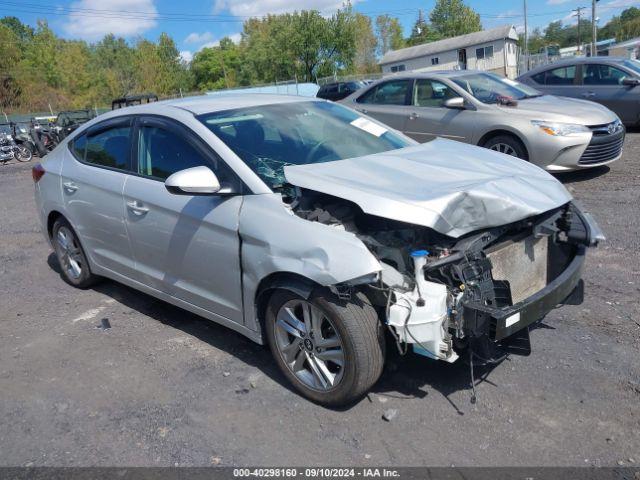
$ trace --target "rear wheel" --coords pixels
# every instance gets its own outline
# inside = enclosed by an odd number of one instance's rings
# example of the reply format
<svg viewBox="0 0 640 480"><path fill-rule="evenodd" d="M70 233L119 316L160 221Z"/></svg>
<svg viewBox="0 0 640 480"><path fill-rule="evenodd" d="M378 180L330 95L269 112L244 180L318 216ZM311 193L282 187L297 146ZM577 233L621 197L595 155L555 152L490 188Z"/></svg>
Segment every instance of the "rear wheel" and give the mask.
<svg viewBox="0 0 640 480"><path fill-rule="evenodd" d="M520 158L524 160L528 160L528 155L526 149L520 140L510 135L498 135L487 140L482 146L491 150L497 151L505 154Z"/></svg>
<svg viewBox="0 0 640 480"><path fill-rule="evenodd" d="M338 406L351 403L367 393L380 376L384 362L384 332L376 312L364 295L360 293L354 294L349 301L341 300L327 290L323 289L313 293L308 300L284 290L278 290L271 296L266 315L266 330L268 341L277 364L283 373L298 391L311 400L327 406Z"/></svg>
<svg viewBox="0 0 640 480"><path fill-rule="evenodd" d="M31 160L33 156L32 152L27 146L23 145L18 145L17 147L16 145L15 156L16 160L20 161L21 162L27 162Z"/></svg>
<svg viewBox="0 0 640 480"><path fill-rule="evenodd" d="M80 288L87 288L94 284L98 278L91 271L84 252L82 248L75 232L69 223L64 218L60 218L55 221L52 231L52 241L57 258L62 271L62 276L65 281L73 286Z"/></svg>

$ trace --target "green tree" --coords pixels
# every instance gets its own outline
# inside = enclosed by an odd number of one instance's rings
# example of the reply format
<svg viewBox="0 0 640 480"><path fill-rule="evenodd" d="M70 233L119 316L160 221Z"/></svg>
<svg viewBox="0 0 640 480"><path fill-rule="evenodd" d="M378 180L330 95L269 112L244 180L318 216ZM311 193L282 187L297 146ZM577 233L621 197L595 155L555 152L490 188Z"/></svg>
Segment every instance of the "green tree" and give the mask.
<svg viewBox="0 0 640 480"><path fill-rule="evenodd" d="M430 14L431 25L437 35L443 38L448 38L478 31L482 29L479 15L470 7L464 4L463 0L436 0L436 4Z"/></svg>
<svg viewBox="0 0 640 480"><path fill-rule="evenodd" d="M33 28L29 26L22 23L17 17L12 16L8 16L0 19L0 24L12 30L16 36L18 41L23 42L27 41L32 39L35 32Z"/></svg>
<svg viewBox="0 0 640 480"><path fill-rule="evenodd" d="M234 87L238 85L238 80L241 63L241 56L240 47L234 44L230 38L224 37L217 46L203 49L195 54L191 64L191 68L196 84L197 88L211 90Z"/></svg>
<svg viewBox="0 0 640 480"><path fill-rule="evenodd" d="M371 18L356 12L354 21L355 41L355 53L353 63L353 71L357 73L368 73L377 71L378 67L376 59L376 55L377 39L373 30Z"/></svg>
<svg viewBox="0 0 640 480"><path fill-rule="evenodd" d="M377 17L375 22L376 24L377 46L378 54L382 56L390 50L396 50L404 47L405 45L402 28L398 19L385 14Z"/></svg>
<svg viewBox="0 0 640 480"><path fill-rule="evenodd" d="M420 9L418 13L418 17L413 27L410 35L406 42L410 46L418 45L430 42L439 39L439 35L432 29L426 21L422 10Z"/></svg>

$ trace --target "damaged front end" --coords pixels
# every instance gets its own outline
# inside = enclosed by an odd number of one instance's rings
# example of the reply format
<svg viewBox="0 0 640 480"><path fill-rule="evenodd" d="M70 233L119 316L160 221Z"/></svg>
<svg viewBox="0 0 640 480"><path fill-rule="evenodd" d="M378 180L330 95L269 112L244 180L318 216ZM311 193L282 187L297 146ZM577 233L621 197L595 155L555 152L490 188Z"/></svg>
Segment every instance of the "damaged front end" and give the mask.
<svg viewBox="0 0 640 480"><path fill-rule="evenodd" d="M591 217L583 213L571 202L544 213L506 225L472 232L456 239L429 228L367 214L355 203L315 191L298 189L298 194L290 207L297 216L348 231L356 235L379 261L382 268L379 275L332 287L340 296L348 296L353 288L363 289L377 308L403 354L410 348L416 353L435 359L454 362L465 352L473 352L475 358L485 363L499 361L509 352L526 354L529 350L528 327L561 304L578 304L582 302L583 283L581 278L586 248L597 245L604 237Z"/></svg>

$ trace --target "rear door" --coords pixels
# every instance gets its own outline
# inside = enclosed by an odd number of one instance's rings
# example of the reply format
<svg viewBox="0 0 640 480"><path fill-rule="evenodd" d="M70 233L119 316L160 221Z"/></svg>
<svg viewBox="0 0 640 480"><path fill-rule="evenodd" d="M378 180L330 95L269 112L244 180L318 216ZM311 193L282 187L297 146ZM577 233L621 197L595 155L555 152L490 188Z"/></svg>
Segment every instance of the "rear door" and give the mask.
<svg viewBox="0 0 640 480"><path fill-rule="evenodd" d="M626 78L635 78L635 76L623 69L607 64L588 63L582 65L581 85L577 87L583 98L597 102L614 111L624 123L633 123L637 121L638 110L637 106L640 99L640 88L623 85L622 81Z"/></svg>
<svg viewBox="0 0 640 480"><path fill-rule="evenodd" d="M411 110L410 102L411 88L413 81L412 79L397 79L380 83L376 85L357 98L354 108L359 111L372 117L388 125L397 130L404 132L407 118Z"/></svg>
<svg viewBox="0 0 640 480"><path fill-rule="evenodd" d="M68 151L62 167L61 178L64 201L69 220L79 236L85 251L97 265L126 276L134 276L135 268L125 226L122 202L122 195L126 177L130 169L132 117L121 117L98 124L68 143Z"/></svg>
<svg viewBox="0 0 640 480"><path fill-rule="evenodd" d="M478 119L478 113L472 110L452 109L444 107L445 100L462 96L448 85L438 80L424 78L420 78L415 80L412 96L412 108L406 120L405 133L419 142L426 142L438 136L460 141L467 142L473 137L474 124Z"/></svg>
<svg viewBox="0 0 640 480"><path fill-rule="evenodd" d="M164 180L177 171L196 166L207 166L217 175L222 185L237 182L229 168L201 139L181 124L161 117L139 118L134 131L134 175L128 177L124 190L124 204L126 224L132 246L139 281L165 293L234 321L242 322L238 221L242 195L229 196L217 195L196 196L171 194L165 187Z"/></svg>

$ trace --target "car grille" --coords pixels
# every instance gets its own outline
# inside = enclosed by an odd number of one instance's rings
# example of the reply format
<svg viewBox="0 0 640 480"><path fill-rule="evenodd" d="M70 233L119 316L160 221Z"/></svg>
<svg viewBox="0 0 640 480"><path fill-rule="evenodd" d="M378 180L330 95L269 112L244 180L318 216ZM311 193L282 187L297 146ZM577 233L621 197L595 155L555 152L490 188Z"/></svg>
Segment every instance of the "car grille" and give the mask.
<svg viewBox="0 0 640 480"><path fill-rule="evenodd" d="M614 159L620 155L624 144L624 127L616 122L609 124L590 126L593 133L591 142L585 150L578 162L580 165L587 165L596 164L609 161Z"/></svg>
<svg viewBox="0 0 640 480"><path fill-rule="evenodd" d="M494 280L509 282L512 303L515 304L528 298L544 288L547 284L548 274L548 257L549 237L537 238L530 236L524 239L497 246L495 250L486 253L492 265L492 276Z"/></svg>

